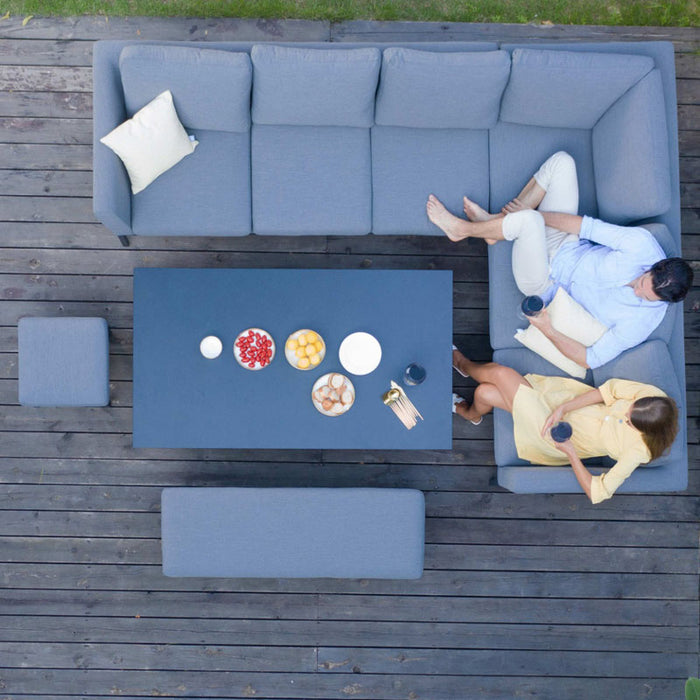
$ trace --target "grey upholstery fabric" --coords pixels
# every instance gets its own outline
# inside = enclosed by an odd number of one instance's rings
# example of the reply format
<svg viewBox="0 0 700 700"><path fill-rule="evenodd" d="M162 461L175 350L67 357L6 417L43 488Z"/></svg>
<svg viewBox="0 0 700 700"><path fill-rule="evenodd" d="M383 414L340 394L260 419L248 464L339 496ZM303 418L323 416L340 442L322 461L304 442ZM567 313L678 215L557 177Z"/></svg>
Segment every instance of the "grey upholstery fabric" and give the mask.
<svg viewBox="0 0 700 700"><path fill-rule="evenodd" d="M19 402L24 405L39 406L103 406L109 404L109 352L107 323L103 318L73 317L23 317L18 322L19 390Z"/></svg>
<svg viewBox="0 0 700 700"><path fill-rule="evenodd" d="M511 77L503 97L500 117L501 121L538 126L591 129L611 105L654 67L654 60L647 56L634 56L621 54L516 48L512 54Z"/></svg>
<svg viewBox="0 0 700 700"><path fill-rule="evenodd" d="M170 90L179 119L186 128L192 129L246 132L250 127L250 101L252 78L252 66L248 53L175 46L147 45L127 45L121 52L119 63L127 113L131 116L163 91Z"/></svg>
<svg viewBox="0 0 700 700"><path fill-rule="evenodd" d="M504 51L482 52L434 52L395 47L384 50L379 88L377 94L375 121L378 125L416 128L487 129L496 124L501 99L510 71L510 55Z"/></svg>
<svg viewBox="0 0 700 700"><path fill-rule="evenodd" d="M423 566L425 506L423 494L417 490L366 488L167 488L162 491L162 529L163 573L167 576L298 578L367 578L410 579L421 578Z"/></svg>
<svg viewBox="0 0 700 700"><path fill-rule="evenodd" d="M374 233L399 235L416 234L444 236L443 232L428 221L425 207L428 195L434 192L453 213L463 216L463 197L466 193L487 208L488 202L488 155L489 151L488 132L484 130L458 129L420 129L375 126L372 130L371 138L372 152L372 216Z"/></svg>

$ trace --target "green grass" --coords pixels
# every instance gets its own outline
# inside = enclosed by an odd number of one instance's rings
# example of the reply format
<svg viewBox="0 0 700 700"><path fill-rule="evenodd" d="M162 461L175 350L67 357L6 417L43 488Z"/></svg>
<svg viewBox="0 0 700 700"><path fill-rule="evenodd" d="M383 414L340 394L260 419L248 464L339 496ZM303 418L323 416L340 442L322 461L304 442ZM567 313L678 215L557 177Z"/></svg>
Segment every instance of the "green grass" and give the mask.
<svg viewBox="0 0 700 700"><path fill-rule="evenodd" d="M538 23L643 26L697 26L700 22L697 0L199 0L10 0L0 1L0 15L8 11L13 15L59 15L66 16L86 14L116 16L128 15L261 18L289 18L340 21L354 19L461 22Z"/></svg>

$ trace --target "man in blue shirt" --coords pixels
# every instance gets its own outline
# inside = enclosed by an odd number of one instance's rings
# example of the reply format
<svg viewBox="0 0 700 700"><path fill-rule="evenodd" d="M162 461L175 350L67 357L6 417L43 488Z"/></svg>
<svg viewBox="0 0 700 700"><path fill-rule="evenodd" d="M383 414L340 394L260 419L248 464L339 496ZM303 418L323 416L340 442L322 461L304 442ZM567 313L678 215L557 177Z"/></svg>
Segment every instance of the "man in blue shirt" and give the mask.
<svg viewBox="0 0 700 700"><path fill-rule="evenodd" d="M431 194L427 203L427 216L455 242L470 237L484 238L489 245L505 239L513 242L512 264L516 283L524 295L540 295L548 304L558 287L562 287L590 313L608 328L597 342L587 347L554 329L546 311L530 319L554 344L562 353L582 366L596 368L613 359L623 351L644 341L663 319L668 303L681 302L692 284L693 273L689 265L679 258L666 258L664 252L649 231L641 227L625 227L578 215L578 184L574 159L566 152L558 152L548 159L526 185L518 197L505 206L500 214L490 214L465 197L464 210L468 220L455 217Z"/></svg>

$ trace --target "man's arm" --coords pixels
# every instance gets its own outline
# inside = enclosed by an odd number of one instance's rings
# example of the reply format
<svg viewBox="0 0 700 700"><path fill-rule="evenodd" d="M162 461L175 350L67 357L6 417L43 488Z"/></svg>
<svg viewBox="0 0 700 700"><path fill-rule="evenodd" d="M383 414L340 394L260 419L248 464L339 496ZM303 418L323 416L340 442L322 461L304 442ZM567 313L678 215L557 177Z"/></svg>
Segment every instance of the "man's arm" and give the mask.
<svg viewBox="0 0 700 700"><path fill-rule="evenodd" d="M576 235L580 234L583 217L559 212L540 212L544 219L546 225L567 233L571 233Z"/></svg>
<svg viewBox="0 0 700 700"><path fill-rule="evenodd" d="M555 346L561 353L581 366L588 368L587 357L587 347L581 343L565 335L553 327L547 309L544 309L541 313L528 319L532 325L539 329Z"/></svg>

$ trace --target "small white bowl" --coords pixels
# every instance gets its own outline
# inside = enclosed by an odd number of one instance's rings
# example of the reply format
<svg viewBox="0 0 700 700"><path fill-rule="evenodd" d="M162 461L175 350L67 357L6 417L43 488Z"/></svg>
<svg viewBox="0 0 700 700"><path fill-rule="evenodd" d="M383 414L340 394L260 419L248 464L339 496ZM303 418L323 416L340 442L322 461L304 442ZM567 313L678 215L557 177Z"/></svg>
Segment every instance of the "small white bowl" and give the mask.
<svg viewBox="0 0 700 700"><path fill-rule="evenodd" d="M200 351L203 356L208 359L215 359L222 353L223 347L222 341L216 336L211 335L202 339L200 343Z"/></svg>

